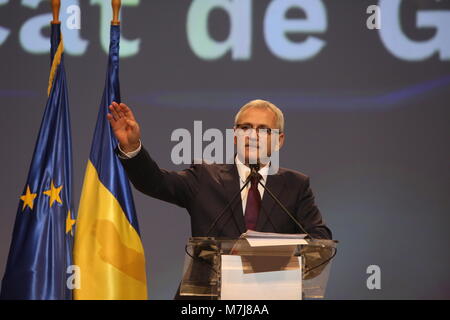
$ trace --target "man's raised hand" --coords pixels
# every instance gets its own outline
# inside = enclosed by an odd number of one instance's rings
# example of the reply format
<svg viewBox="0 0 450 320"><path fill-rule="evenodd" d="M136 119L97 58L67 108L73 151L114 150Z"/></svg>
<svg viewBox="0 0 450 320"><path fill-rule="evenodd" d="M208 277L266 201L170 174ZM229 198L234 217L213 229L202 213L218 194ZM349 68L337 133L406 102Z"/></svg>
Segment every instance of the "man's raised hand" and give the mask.
<svg viewBox="0 0 450 320"><path fill-rule="evenodd" d="M114 134L119 142L120 147L123 151L127 153L135 150L139 147L140 141L140 129L130 108L126 104L122 103L119 104L113 101L109 107L110 113L107 114L107 118L109 121L113 130Z"/></svg>

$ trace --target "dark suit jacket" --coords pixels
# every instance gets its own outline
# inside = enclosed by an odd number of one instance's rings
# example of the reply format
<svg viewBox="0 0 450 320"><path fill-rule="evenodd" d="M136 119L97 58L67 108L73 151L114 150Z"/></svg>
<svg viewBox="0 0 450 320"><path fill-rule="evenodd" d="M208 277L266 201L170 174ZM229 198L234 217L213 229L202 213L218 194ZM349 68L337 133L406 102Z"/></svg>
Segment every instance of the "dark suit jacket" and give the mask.
<svg viewBox="0 0 450 320"><path fill-rule="evenodd" d="M132 184L140 191L152 197L175 204L188 210L191 218L192 236L205 236L216 218L223 210L240 188L239 175L235 164L196 164L185 170L179 171L168 171L160 168L143 147L138 155L130 159L120 159ZM302 173L292 170L280 168L277 174L267 176L266 185L295 217L313 238L332 239L332 233L322 220L321 214L314 202L314 197L309 184L309 178ZM256 230L265 232L288 233L304 233L274 201L267 192L264 192L261 209L257 222ZM213 237L225 237L236 238L246 231L241 200L239 195L230 208L218 222L209 235Z"/></svg>

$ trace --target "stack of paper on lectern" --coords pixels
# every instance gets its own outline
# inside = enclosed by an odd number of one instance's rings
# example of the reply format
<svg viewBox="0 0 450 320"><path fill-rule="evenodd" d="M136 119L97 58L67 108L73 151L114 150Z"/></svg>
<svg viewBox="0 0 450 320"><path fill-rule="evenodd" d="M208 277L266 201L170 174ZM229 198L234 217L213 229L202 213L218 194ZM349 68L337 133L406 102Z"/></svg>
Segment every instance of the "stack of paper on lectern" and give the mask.
<svg viewBox="0 0 450 320"><path fill-rule="evenodd" d="M247 230L241 237L247 240L251 247L266 246L272 246L295 245L304 245L308 242L304 239L306 235L304 234L287 234L273 233L259 232L251 230Z"/></svg>

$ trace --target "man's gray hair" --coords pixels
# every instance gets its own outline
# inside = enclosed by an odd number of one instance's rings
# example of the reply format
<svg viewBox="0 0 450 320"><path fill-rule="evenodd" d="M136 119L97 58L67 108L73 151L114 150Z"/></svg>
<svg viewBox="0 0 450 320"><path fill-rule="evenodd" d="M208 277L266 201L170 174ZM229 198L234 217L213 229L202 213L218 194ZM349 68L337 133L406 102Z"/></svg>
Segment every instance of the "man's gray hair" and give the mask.
<svg viewBox="0 0 450 320"><path fill-rule="evenodd" d="M274 113L276 117L276 128L274 129L279 129L280 133L284 132L284 117L283 113L277 106L270 102L265 100L258 99L249 102L243 106L242 106L238 112L235 117L234 123L235 127L238 123L239 118L244 111L250 108L264 108L269 109L274 112Z"/></svg>

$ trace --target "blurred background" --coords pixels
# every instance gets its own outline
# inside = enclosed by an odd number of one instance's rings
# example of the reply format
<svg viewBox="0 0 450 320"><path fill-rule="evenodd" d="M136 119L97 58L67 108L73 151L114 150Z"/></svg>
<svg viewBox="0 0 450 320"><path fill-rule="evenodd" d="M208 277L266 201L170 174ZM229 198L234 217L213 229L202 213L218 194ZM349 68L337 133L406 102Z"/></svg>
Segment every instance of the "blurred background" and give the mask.
<svg viewBox="0 0 450 320"><path fill-rule="evenodd" d="M309 175L317 204L340 246L331 271L326 297L330 299L450 299L450 250L446 247L450 242L450 150L450 0L201 0L153 1L122 0L121 77L122 100L132 107L143 131L143 144L162 168L182 170L186 165L173 165L170 152L177 143L171 141L171 133L178 128L186 128L193 134L194 120L202 120L204 131L210 128L232 128L235 112L248 101L258 98L270 100L283 110L286 118L286 141L280 155L280 165ZM0 143L3 154L0 167L0 275L4 272L18 203L26 178L46 100L49 69L49 22L51 18L49 1L31 0L0 0L0 96L2 109ZM105 78L109 37L110 1L97 0L63 1L61 19L64 25L65 57L72 125L74 160L74 202L77 207ZM190 234L190 219L184 209L145 196L134 190L142 238L146 252L149 299L172 299L182 275L184 245ZM378 265L381 270L381 290L369 290L366 285L369 265ZM74 16L65 10L72 5L80 7L80 29L71 29L64 24ZM380 14L366 9L377 4Z"/></svg>

